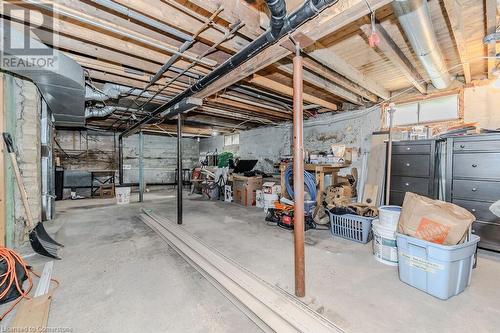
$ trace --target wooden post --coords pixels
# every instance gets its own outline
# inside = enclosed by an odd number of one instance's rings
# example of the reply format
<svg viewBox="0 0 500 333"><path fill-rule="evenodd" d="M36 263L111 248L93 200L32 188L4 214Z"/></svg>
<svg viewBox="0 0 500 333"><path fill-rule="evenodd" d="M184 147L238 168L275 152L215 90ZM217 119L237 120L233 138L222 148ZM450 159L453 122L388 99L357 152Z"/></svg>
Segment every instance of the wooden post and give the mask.
<svg viewBox="0 0 500 333"><path fill-rule="evenodd" d="M293 170L294 192L294 248L295 270L295 293L297 297L305 297L305 269L304 246L304 160L303 137L303 69L302 58L300 54L300 46L297 42L296 47L296 54L293 60L293 149Z"/></svg>
<svg viewBox="0 0 500 333"><path fill-rule="evenodd" d="M5 156L4 152L5 148L5 144L2 142L0 146L0 246L6 246L6 192L5 179L6 175L5 164ZM5 132L4 119L4 77L2 73L0 73L0 133Z"/></svg>

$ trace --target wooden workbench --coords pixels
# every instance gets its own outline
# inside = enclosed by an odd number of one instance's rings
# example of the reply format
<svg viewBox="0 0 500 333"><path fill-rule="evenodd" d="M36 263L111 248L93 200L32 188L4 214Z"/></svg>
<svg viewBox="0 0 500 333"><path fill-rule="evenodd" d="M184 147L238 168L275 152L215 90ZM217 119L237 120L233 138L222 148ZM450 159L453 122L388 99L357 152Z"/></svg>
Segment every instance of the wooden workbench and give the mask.
<svg viewBox="0 0 500 333"><path fill-rule="evenodd" d="M338 183L338 172L342 169L350 166L350 164L310 164L304 163L304 170L309 172L314 173L316 181L317 193L317 203L320 204L320 193L325 190L326 186L332 185ZM282 191L282 196L289 198L288 194L286 190L286 186L285 171L290 163L281 163L280 166L281 181ZM325 184L325 175L329 174L332 176L331 184Z"/></svg>

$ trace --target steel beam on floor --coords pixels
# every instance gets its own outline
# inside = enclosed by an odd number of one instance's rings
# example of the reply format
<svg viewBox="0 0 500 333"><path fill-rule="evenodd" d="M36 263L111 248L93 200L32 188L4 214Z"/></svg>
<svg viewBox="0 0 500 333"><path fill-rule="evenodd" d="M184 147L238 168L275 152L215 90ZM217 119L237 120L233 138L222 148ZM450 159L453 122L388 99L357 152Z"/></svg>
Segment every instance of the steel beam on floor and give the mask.
<svg viewBox="0 0 500 333"><path fill-rule="evenodd" d="M260 328L265 332L344 332L343 330L310 308L298 299L282 290L266 282L234 261L226 257L216 250L205 244L201 240L170 220L155 214L150 210L143 209L143 213L139 217L173 248L180 255L197 270Z"/></svg>

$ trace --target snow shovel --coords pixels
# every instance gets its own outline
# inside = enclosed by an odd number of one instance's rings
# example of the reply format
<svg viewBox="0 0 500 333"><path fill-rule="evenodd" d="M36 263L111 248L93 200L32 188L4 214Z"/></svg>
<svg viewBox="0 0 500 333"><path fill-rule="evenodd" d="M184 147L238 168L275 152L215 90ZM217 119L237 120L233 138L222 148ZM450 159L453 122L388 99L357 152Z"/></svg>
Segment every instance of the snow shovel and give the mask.
<svg viewBox="0 0 500 333"><path fill-rule="evenodd" d="M26 213L28 223L27 224L29 231L29 240L34 251L42 255L56 259L61 259L57 254L58 249L64 246L56 241L49 236L41 222L38 222L35 226L30 209L26 191L17 161L11 134L3 132L3 138L10 156L19 190Z"/></svg>

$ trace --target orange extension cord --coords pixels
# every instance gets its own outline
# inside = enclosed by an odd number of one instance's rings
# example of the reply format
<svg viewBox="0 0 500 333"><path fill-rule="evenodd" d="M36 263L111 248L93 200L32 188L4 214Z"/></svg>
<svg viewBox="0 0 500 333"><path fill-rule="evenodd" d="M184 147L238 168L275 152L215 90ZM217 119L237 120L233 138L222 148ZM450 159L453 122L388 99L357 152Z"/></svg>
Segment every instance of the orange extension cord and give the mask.
<svg viewBox="0 0 500 333"><path fill-rule="evenodd" d="M6 272L0 276L0 287L5 287L2 293L0 293L0 299L5 297L13 285L15 285L20 295L14 302L9 309L0 316L0 321L2 321L7 314L11 312L20 301L24 298L30 299L29 294L33 287L33 281L30 273L40 278L40 275L34 272L31 267L17 253L10 249L4 247L0 247L0 261L5 260L6 264ZM22 287L23 281L18 280L16 272L16 261L22 266L28 279L28 288L24 292ZM56 288L60 283L54 279L50 279L56 283Z"/></svg>

